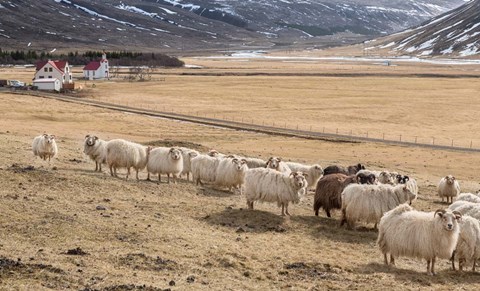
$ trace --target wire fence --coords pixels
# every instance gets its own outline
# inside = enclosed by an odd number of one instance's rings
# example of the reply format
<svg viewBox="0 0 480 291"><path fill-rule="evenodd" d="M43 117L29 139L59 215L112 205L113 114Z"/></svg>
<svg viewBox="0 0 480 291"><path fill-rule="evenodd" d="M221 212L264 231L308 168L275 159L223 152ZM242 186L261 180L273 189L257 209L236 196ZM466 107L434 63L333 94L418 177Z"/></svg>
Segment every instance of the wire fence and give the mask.
<svg viewBox="0 0 480 291"><path fill-rule="evenodd" d="M300 123L292 124L291 122L249 118L241 116L234 116L222 113L208 113L190 110L183 111L157 105L150 106L127 101L123 102L116 101L116 104L123 105L134 108L135 107L159 112L175 114L205 119L211 121L217 120L224 122L234 123L238 125L253 126L257 126L267 128L273 131L285 130L304 134L305 135L346 139L354 141L363 141L382 142L391 144L427 146L434 148L439 148L472 151L480 151L480 141L475 141L472 139L459 139L436 136L431 136L427 137L419 135L403 134L388 132L383 132L363 131L356 129L345 130L344 128L333 128L320 125L308 125Z"/></svg>

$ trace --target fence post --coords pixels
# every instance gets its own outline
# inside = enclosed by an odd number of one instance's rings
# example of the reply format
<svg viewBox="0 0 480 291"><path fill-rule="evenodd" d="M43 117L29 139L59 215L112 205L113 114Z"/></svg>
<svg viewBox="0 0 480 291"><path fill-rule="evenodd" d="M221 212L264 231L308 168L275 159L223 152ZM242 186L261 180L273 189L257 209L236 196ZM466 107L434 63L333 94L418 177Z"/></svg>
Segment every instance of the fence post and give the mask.
<svg viewBox="0 0 480 291"><path fill-rule="evenodd" d="M350 130L350 136L352 136L352 130Z"/></svg>
<svg viewBox="0 0 480 291"><path fill-rule="evenodd" d="M470 148L472 148L473 142L471 139Z"/></svg>
<svg viewBox="0 0 480 291"><path fill-rule="evenodd" d="M366 137L368 138L368 130L366 133Z"/></svg>
<svg viewBox="0 0 480 291"><path fill-rule="evenodd" d="M385 133L383 133L382 138L384 141L385 139Z"/></svg>
<svg viewBox="0 0 480 291"><path fill-rule="evenodd" d="M338 128L336 128L336 134L338 134Z"/></svg>
<svg viewBox="0 0 480 291"><path fill-rule="evenodd" d="M273 127L275 127L275 122L273 121L272 125L273 123Z"/></svg>
<svg viewBox="0 0 480 291"><path fill-rule="evenodd" d="M310 133L312 130L312 125L310 125Z"/></svg>
<svg viewBox="0 0 480 291"><path fill-rule="evenodd" d="M284 126L286 130L287 127L286 123L286 121Z"/></svg>
<svg viewBox="0 0 480 291"><path fill-rule="evenodd" d="M323 133L325 133L325 127L323 127Z"/></svg>
<svg viewBox="0 0 480 291"><path fill-rule="evenodd" d="M435 145L435 137L433 137L432 145Z"/></svg>
<svg viewBox="0 0 480 291"><path fill-rule="evenodd" d="M298 130L299 127L297 123L296 129Z"/></svg>
<svg viewBox="0 0 480 291"><path fill-rule="evenodd" d="M417 136L415 136L415 143L417 143Z"/></svg>
<svg viewBox="0 0 480 291"><path fill-rule="evenodd" d="M453 148L454 144L454 139L452 139L451 147L452 146Z"/></svg>
<svg viewBox="0 0 480 291"><path fill-rule="evenodd" d="M399 140L401 143L402 139L402 135L399 136Z"/></svg>

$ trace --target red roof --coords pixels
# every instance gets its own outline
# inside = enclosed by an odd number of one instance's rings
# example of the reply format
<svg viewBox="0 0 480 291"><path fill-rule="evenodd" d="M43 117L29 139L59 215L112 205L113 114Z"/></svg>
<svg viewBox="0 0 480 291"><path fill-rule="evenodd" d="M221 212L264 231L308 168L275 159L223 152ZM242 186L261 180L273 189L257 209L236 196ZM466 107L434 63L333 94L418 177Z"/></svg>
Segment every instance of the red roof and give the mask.
<svg viewBox="0 0 480 291"><path fill-rule="evenodd" d="M101 65L100 62L97 61L93 61L91 62L84 67L83 70L95 70L93 71L97 70L100 66Z"/></svg>
<svg viewBox="0 0 480 291"><path fill-rule="evenodd" d="M61 61L55 60L57 61L53 61L47 60L49 61L38 61L36 64L36 71L38 71L42 69L47 63L51 64L52 66L53 67L57 69L63 73L64 71L65 66L67 65L67 61Z"/></svg>

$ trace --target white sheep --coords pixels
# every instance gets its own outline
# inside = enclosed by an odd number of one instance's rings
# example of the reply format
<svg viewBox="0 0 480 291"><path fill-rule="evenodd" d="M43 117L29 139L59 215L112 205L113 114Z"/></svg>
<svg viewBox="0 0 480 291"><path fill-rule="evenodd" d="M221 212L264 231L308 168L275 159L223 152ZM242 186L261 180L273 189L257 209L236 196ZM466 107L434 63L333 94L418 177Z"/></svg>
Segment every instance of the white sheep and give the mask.
<svg viewBox="0 0 480 291"><path fill-rule="evenodd" d="M477 259L480 259L480 222L476 219L467 215L463 215L460 224L460 232L459 237L455 251L452 257L452 267L455 271L455 258L458 258L459 266L461 272L465 263L469 263L472 264L472 271L475 271L476 263Z"/></svg>
<svg viewBox="0 0 480 291"><path fill-rule="evenodd" d="M393 185L397 184L395 182L396 178L393 177L389 171L383 170L385 171L381 171L378 176L378 182L382 184L388 184Z"/></svg>
<svg viewBox="0 0 480 291"><path fill-rule="evenodd" d="M191 166L191 159L199 155L199 152L195 150L183 147L178 148L180 149L182 153L183 163L183 169L181 175L181 176L186 175L186 180L188 181L190 180Z"/></svg>
<svg viewBox="0 0 480 291"><path fill-rule="evenodd" d="M232 158L223 158L219 163L217 167L217 171L215 177L215 182L214 182L216 186L228 187L231 192L233 187L239 188L243 185L246 171L249 169L244 159Z"/></svg>
<svg viewBox="0 0 480 291"><path fill-rule="evenodd" d="M203 186L203 182L214 183L216 179L217 169L221 159L213 157L206 155L201 154L191 160L191 168L193 180L197 185L202 184Z"/></svg>
<svg viewBox="0 0 480 291"><path fill-rule="evenodd" d="M258 158L247 157L243 157L244 160L245 158L248 167L249 169L258 168L265 168L267 163L267 162L262 159Z"/></svg>
<svg viewBox="0 0 480 291"><path fill-rule="evenodd" d="M212 149L213 150L208 150L210 151L206 154L211 157L222 158L226 156L225 154L221 153L216 150Z"/></svg>
<svg viewBox="0 0 480 291"><path fill-rule="evenodd" d="M55 135L44 134L39 136L38 136L33 139L32 148L33 153L35 156L39 156L41 159L45 160L48 158L49 163L52 157L53 158L57 155L58 151L57 145L55 139Z"/></svg>
<svg viewBox="0 0 480 291"><path fill-rule="evenodd" d="M401 204L408 202L411 204L413 200L415 200L417 196L407 185L399 185L395 186L384 184L375 185L361 184L352 184L347 186L342 193L342 217L341 226L346 222L351 229L353 227L356 221L361 220L367 223L375 223L375 229L384 213L396 207Z"/></svg>
<svg viewBox="0 0 480 291"><path fill-rule="evenodd" d="M285 162L283 162L281 158L277 157L270 157L266 164L266 168L273 169L279 172L286 173L284 174L289 174L292 172Z"/></svg>
<svg viewBox="0 0 480 291"><path fill-rule="evenodd" d="M405 185L416 195L418 195L419 191L419 188L417 182L414 178L410 178L406 176L403 176L408 178L401 181L406 183L403 184ZM402 184L404 183L399 183Z"/></svg>
<svg viewBox="0 0 480 291"><path fill-rule="evenodd" d="M149 154L151 147L146 147L140 144L135 143L121 139L115 139L107 142L107 163L110 170L111 176L117 177L117 168L127 168L127 174L125 179L127 180L130 174L130 169L133 167L136 171L136 179L139 180L138 173L145 168L147 163Z"/></svg>
<svg viewBox="0 0 480 291"><path fill-rule="evenodd" d="M293 172L301 172L307 174L306 178L309 186L309 188L315 188L318 182L322 176L323 174L323 168L319 165L318 164L312 165L306 165L298 163L292 162L286 162L286 164L290 169Z"/></svg>
<svg viewBox="0 0 480 291"><path fill-rule="evenodd" d="M170 183L170 174L172 174L173 182L176 183L176 180L183 170L183 158L182 153L180 149L174 147L170 148L166 147L159 147L151 150L150 152L147 164L147 180L150 180L150 173L154 174L158 174L158 182L161 183L161 175L166 174L168 178L167 183Z"/></svg>
<svg viewBox="0 0 480 291"><path fill-rule="evenodd" d="M468 213L473 209L480 207L480 204L478 203L463 200L459 200L457 201L456 201L450 205L449 204L449 209L453 211L454 210L458 211L464 215Z"/></svg>
<svg viewBox="0 0 480 291"><path fill-rule="evenodd" d="M253 209L254 201L269 202L277 202L277 205L282 207L281 216L289 215L288 206L291 201L294 204L299 202L301 198L305 193L308 186L304 173L298 172L293 172L288 175L271 169L260 168L256 168L247 171L245 175L245 183L243 188L249 209Z"/></svg>
<svg viewBox="0 0 480 291"><path fill-rule="evenodd" d="M460 186L458 182L455 177L451 175L447 175L447 176L442 178L439 183L437 190L438 192L438 196L442 197L442 201L443 203L445 196L447 200L447 203L452 203L453 201L453 197L457 197L460 193Z"/></svg>
<svg viewBox="0 0 480 291"><path fill-rule="evenodd" d="M467 201L475 203L480 203L480 197L477 195L470 193L461 193L456 199L456 201Z"/></svg>
<svg viewBox="0 0 480 291"><path fill-rule="evenodd" d="M84 147L83 152L90 157L91 160L95 161L96 166L95 171L102 172L102 164L106 164L107 150L106 148L107 142L95 136L89 135L85 135Z"/></svg>
<svg viewBox="0 0 480 291"><path fill-rule="evenodd" d="M385 264L388 265L387 254L390 254L390 264L395 266L395 257L403 256L427 260L427 274L435 275L434 265L437 258L450 259L457 244L460 228L458 223L461 219L462 215L456 211L446 210L438 210L435 212L422 212L414 210L412 207L404 204L386 213L382 218L379 225L379 232L377 243L384 257Z"/></svg>

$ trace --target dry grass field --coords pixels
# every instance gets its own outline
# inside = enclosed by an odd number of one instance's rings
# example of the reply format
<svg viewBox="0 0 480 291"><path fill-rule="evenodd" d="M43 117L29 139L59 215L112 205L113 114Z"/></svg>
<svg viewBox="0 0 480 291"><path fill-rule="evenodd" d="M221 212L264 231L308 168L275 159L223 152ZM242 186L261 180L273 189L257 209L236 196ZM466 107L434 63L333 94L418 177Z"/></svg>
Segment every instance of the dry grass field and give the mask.
<svg viewBox="0 0 480 291"><path fill-rule="evenodd" d="M83 155L81 149L84 136L92 132L105 140L120 137L146 144L180 144L204 150L214 148L220 151L265 158L275 154L289 160L326 165L334 163L347 164L362 162L375 169L387 168L411 175L419 180L420 196L413 206L424 211L447 207L435 195L437 181L446 174L454 174L460 181L464 192L479 190L478 169L480 154L395 146L371 143L353 143L307 140L236 131L121 113L57 101L0 92L0 182L0 290L249 290L324 290L329 289L370 290L479 290L480 273L450 271L449 261L438 260L436 277L425 275L425 262L406 258L397 259L397 267L386 267L375 243L377 234L372 225L359 225L356 232L338 227L339 212L330 219L323 214L316 218L312 211L313 194L309 193L301 203L291 207L292 217L279 217L280 210L274 204L259 204L254 211L245 210L245 199L239 195L208 187L197 187L184 181L174 185L144 181L146 173L142 173L140 181L111 178L107 172L93 173L94 164ZM271 122L280 120L303 127L316 126L346 130L429 136L433 135L480 142L477 118L479 85L478 79L425 78L380 76L376 77L215 76L181 76L182 70L162 72L166 80L139 83L116 80L103 82L78 82L84 87L80 96L136 106L190 112ZM226 60L191 59L187 62L204 66L204 71L283 71L308 65L260 61L247 68L229 68ZM31 138L46 131L58 135L59 156L50 164L35 159L31 151ZM0 78L28 80L32 74L30 69L1 69ZM362 72L355 64L328 64L324 67L336 67ZM372 65L375 70L387 69Z"/></svg>

